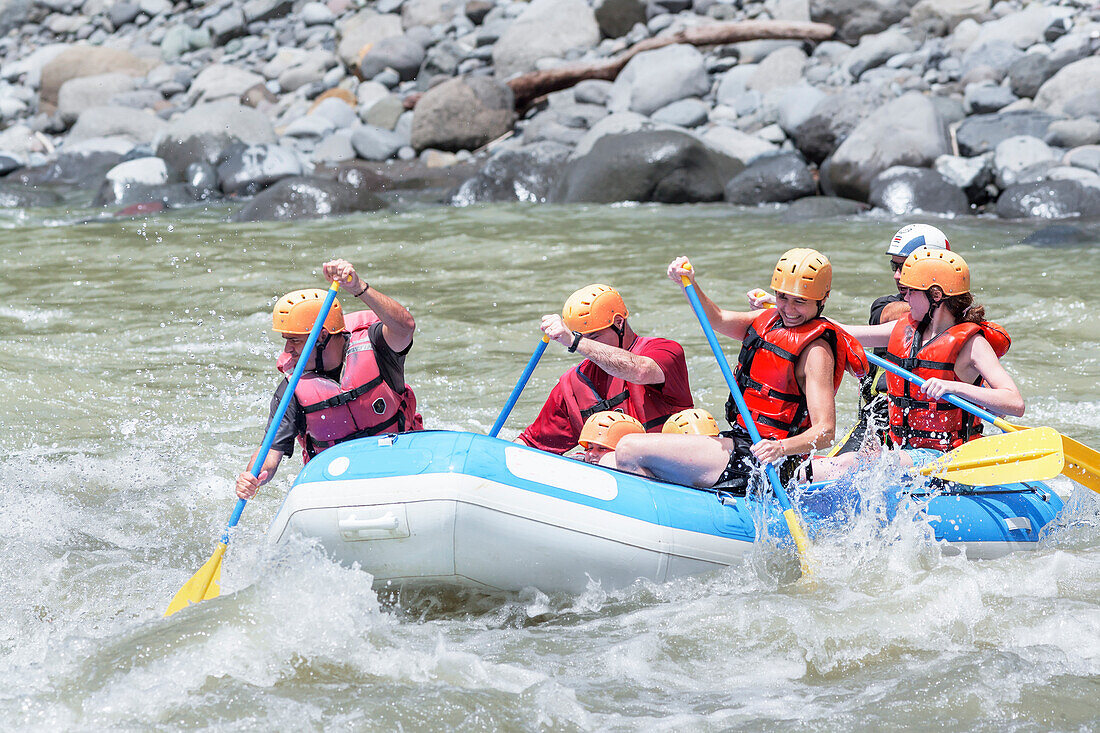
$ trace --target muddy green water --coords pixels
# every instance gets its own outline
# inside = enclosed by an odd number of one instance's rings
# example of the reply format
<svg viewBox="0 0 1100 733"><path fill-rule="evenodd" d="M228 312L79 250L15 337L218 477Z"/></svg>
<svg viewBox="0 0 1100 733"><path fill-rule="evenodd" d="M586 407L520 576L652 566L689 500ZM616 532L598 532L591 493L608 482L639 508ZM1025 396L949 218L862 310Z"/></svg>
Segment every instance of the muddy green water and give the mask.
<svg viewBox="0 0 1100 733"><path fill-rule="evenodd" d="M231 225L220 211L143 220L76 225L65 211L0 213L0 504L0 720L18 729L421 730L770 730L797 729L1095 730L1100 724L1100 510L1095 495L1078 489L1064 519L1036 552L981 563L946 556L915 526L860 530L818 549L821 568L815 585L786 584L762 562L672 584L548 597L535 591L492 601L425 595L398 606L376 595L365 572L333 565L307 540L268 550L262 537L301 461L295 456L265 493L248 505L225 562L222 597L167 620L160 618L169 599L209 556L234 504L230 481L261 440L278 347L267 330L274 298L287 290L323 284L318 265L333 255L352 260L372 284L410 307L419 326L407 368L428 427L487 431L538 339L537 320L589 281L607 281L622 290L639 333L674 337L686 346L696 403L719 413L725 391L698 325L663 269L676 254L691 255L704 289L722 304L740 305L788 246L815 246L831 256L837 276L827 313L845 321L863 320L870 300L893 289L883 249L899 221L863 217L786 225L775 212L709 207L515 207L427 210L298 224ZM1100 447L1100 331L1096 320L1100 243L1048 250L1017 244L1032 227L974 220L938 223L971 264L978 298L1015 338L1006 362L1028 400L1028 418ZM558 375L573 361L553 343L504 431L513 436L530 419ZM842 424L854 406L854 382L842 387Z"/></svg>

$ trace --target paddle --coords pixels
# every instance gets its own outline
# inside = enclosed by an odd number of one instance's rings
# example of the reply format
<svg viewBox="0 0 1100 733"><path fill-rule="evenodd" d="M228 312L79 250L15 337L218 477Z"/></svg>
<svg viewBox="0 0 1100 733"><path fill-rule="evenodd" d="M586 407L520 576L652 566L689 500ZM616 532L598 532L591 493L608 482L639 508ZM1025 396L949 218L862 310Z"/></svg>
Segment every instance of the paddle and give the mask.
<svg viewBox="0 0 1100 733"><path fill-rule="evenodd" d="M930 462L918 471L922 475L935 477L972 486L993 486L1003 484L1047 480L1063 472L1064 457L1060 435L1053 428L1035 428L991 436L968 442Z"/></svg>
<svg viewBox="0 0 1100 733"><path fill-rule="evenodd" d="M1060 435L1064 466L1061 472L1070 478L1095 491L1100 492L1100 453L1064 435ZM1014 425L988 411L951 394L947 394L942 399L965 411L990 423L1008 433L1018 434L1029 429L1025 427ZM867 358L878 366L919 386L923 386L925 380L903 368L868 351ZM973 441L979 443L989 439L984 437L981 441Z"/></svg>
<svg viewBox="0 0 1100 733"><path fill-rule="evenodd" d="M737 384L728 362L719 344L704 311L695 288L687 277L683 275L682 282L686 294L717 361L753 444L759 442L761 438ZM809 555L810 543L801 525L788 496L781 483L774 465L765 464L765 472L782 509L788 527L797 549L803 575L807 576L811 574ZM685 264L685 269L690 269L690 264Z"/></svg>
<svg viewBox="0 0 1100 733"><path fill-rule="evenodd" d="M508 417L545 350L549 341L549 336L544 335L536 348L507 401L488 434L491 437L496 437Z"/></svg>
<svg viewBox="0 0 1100 733"><path fill-rule="evenodd" d="M222 560L229 541L229 532L238 522L248 500L239 498L219 544L209 560L182 587L172 600L165 613L167 617L192 604L217 597L220 593L220 572ZM271 419L266 435L250 470L254 477L258 477L264 462L305 367L309 355L316 343L325 320L335 299L339 284L333 281L321 307L279 404Z"/></svg>

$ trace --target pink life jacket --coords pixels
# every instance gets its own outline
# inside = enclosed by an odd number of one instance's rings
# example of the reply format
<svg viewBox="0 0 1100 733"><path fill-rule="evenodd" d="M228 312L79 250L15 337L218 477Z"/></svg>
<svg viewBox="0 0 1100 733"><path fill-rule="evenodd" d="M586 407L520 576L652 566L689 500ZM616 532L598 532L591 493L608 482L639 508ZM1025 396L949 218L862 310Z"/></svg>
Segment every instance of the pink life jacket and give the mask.
<svg viewBox="0 0 1100 733"><path fill-rule="evenodd" d="M326 448L346 440L388 432L400 433L423 429L422 417L416 411L416 400L412 389L406 384L402 392L395 392L381 375L368 333L370 325L381 320L371 310L345 314L345 324L349 331L342 373L338 382L314 372L303 373L294 393L305 415L306 435L299 437L306 461ZM277 365L280 371L289 372L289 355L283 355Z"/></svg>

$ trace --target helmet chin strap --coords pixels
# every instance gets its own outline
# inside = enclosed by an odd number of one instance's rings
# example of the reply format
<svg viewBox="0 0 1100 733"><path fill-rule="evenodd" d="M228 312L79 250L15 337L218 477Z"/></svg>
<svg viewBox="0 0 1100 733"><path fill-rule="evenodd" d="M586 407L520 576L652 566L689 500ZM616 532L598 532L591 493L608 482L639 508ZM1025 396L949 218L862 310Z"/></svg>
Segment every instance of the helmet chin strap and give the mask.
<svg viewBox="0 0 1100 733"><path fill-rule="evenodd" d="M618 338L618 347L623 349L623 345L625 333L625 326L617 326L612 322L609 327L617 334Z"/></svg>
<svg viewBox="0 0 1100 733"><path fill-rule="evenodd" d="M314 352L315 364L314 371L320 373L324 373L323 352L333 335L323 330L315 345Z"/></svg>
<svg viewBox="0 0 1100 733"><path fill-rule="evenodd" d="M929 307L927 312L918 325L919 331L924 332L930 325L937 309L944 304L944 300L933 301L931 297L931 291L923 291L925 294L929 302Z"/></svg>

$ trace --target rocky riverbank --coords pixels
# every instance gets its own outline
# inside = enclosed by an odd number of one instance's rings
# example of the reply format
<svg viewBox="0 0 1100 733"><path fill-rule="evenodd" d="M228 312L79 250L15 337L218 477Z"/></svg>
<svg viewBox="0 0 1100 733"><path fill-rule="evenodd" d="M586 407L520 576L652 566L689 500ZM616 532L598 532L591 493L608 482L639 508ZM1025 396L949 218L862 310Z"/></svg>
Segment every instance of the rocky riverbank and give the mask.
<svg viewBox="0 0 1100 733"><path fill-rule="evenodd" d="M739 205L789 202L793 216L826 216L878 207L900 215L919 212L952 216L989 213L1005 218L1100 217L1100 5L1090 1L866 0L328 0L210 0L0 0L0 201L12 208L75 201L133 215L229 199L238 221L287 219L383 209L404 198L460 205L496 201L555 202L726 202ZM748 21L750 32L782 24L788 37L713 43L694 40ZM564 89L539 95L543 75L580 70Z"/></svg>

